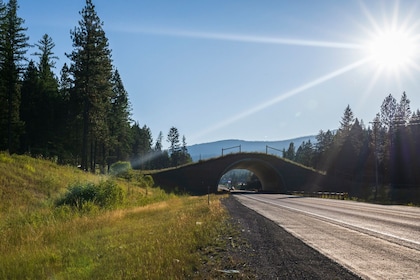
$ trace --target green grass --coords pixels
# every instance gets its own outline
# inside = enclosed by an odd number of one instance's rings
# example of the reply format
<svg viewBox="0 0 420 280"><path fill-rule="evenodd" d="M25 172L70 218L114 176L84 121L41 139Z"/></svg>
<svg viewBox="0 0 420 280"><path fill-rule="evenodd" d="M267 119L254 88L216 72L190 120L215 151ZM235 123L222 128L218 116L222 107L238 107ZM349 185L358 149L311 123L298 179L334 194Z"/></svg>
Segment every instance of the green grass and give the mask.
<svg viewBox="0 0 420 280"><path fill-rule="evenodd" d="M123 205L113 210L107 210L88 204L81 209L68 206L55 207L54 202L65 194L68 186L78 182L99 183L110 178L85 173L75 168L59 166L49 161L33 159L25 156L11 156L0 153L0 193L2 204L0 211L0 279L170 279L203 278L200 273L208 255L213 249L222 246L227 238L223 236L232 232L227 223L227 215L220 202L220 196L211 196L209 205L206 197L180 196L166 193L159 189L143 185L151 179L143 180L141 175L129 180L117 179L117 184L123 188L126 197Z"/></svg>
<svg viewBox="0 0 420 280"><path fill-rule="evenodd" d="M200 268L201 250L215 243L220 234L224 231L221 220L225 216L218 199L213 198L210 207L204 197L175 197L165 201L146 206L105 212L92 216L75 217L66 221L49 221L36 226L30 223L21 222L17 224L13 224L2 230L0 250L0 279L45 279L49 278L60 279L183 279L194 276L194 272Z"/></svg>

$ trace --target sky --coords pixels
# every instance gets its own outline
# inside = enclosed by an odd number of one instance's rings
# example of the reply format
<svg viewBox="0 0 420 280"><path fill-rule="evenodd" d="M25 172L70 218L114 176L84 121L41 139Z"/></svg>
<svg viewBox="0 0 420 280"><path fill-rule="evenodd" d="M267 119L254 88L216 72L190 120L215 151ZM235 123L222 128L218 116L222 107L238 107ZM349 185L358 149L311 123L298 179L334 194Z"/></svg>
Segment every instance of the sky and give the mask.
<svg viewBox="0 0 420 280"><path fill-rule="evenodd" d="M412 111L420 109L420 5L419 1L365 0L306 0L283 1L277 0L153 0L127 0L121 1L93 0L112 51L113 64L119 71L130 99L132 118L142 126L146 125L151 129L154 142L160 131L166 137L171 127L176 127L189 145L228 139L255 141L274 141L318 134L320 130L337 129L348 104L356 117L367 125L373 120L386 96L392 94L398 102L404 90L410 100ZM55 65L58 74L62 65L69 62L65 55L73 50L70 31L76 27L81 17L79 13L85 5L85 0L19 0L18 15L25 20L30 43L35 44L47 33L56 45L53 52L60 58ZM36 60L34 47L27 52L29 58Z"/></svg>

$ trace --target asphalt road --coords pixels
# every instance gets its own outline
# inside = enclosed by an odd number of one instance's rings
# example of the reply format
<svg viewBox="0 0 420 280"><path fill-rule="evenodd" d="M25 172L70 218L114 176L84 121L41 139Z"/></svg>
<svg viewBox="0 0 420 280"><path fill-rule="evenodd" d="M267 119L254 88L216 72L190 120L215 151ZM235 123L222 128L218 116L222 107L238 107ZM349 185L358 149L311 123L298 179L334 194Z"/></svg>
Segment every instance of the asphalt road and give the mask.
<svg viewBox="0 0 420 280"><path fill-rule="evenodd" d="M420 208L404 206L387 206L347 201L290 196L274 194L236 194L235 196L241 203L273 221L307 244L364 279L420 279Z"/></svg>

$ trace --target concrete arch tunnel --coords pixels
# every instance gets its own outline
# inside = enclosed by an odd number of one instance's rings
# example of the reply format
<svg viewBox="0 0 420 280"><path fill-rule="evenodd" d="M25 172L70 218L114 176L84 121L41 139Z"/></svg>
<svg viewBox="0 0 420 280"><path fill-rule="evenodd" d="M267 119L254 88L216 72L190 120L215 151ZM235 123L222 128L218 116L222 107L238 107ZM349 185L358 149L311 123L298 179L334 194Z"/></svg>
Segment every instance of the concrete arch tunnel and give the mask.
<svg viewBox="0 0 420 280"><path fill-rule="evenodd" d="M164 170L156 171L150 173L154 180L156 185L160 186L168 190L173 189L184 190L193 194L205 194L208 192L216 193L221 177L230 170L239 169L245 169L251 171L259 178L262 187L262 191L271 192L285 193L289 191L314 191L318 189L317 185L324 181L325 176L313 170L293 163L277 156L260 153L235 153L211 159Z"/></svg>
<svg viewBox="0 0 420 280"><path fill-rule="evenodd" d="M279 192L286 189L285 185L283 181L281 173L277 172L279 171L269 163L260 159L251 158L247 158L235 162L228 166L222 173L219 177L219 179L225 174L231 170L240 169L244 169L252 172L259 179L261 184L262 190L266 191Z"/></svg>

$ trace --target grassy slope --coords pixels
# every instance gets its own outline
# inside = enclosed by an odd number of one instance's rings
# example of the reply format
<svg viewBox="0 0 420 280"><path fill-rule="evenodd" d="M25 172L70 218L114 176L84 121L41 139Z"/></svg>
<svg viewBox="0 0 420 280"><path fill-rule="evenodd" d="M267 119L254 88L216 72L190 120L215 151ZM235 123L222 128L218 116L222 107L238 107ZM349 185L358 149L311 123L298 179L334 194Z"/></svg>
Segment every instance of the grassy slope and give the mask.
<svg viewBox="0 0 420 280"><path fill-rule="evenodd" d="M0 208L0 216L11 212L24 211L33 211L41 208L50 200L55 198L63 192L64 192L68 185L80 181L85 181L96 182L99 178L81 171L76 168L71 167L59 166L50 161L37 159L25 156L9 155L5 153L0 153L0 198L2 202Z"/></svg>
<svg viewBox="0 0 420 280"><path fill-rule="evenodd" d="M230 230L226 225L226 214L221 206L219 198L213 196L208 206L207 197L195 197L168 195L157 189L145 188L138 182L117 181L125 190L127 202L124 207L111 211L98 210L85 213L78 212L68 207L55 208L53 201L66 190L69 185L78 182L97 182L108 178L84 173L75 168L59 166L49 161L34 159L24 156L11 156L0 152L0 279L180 279L200 277L197 271L205 260L205 255L224 242L220 235L227 234Z"/></svg>

